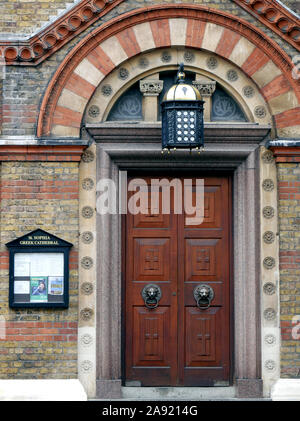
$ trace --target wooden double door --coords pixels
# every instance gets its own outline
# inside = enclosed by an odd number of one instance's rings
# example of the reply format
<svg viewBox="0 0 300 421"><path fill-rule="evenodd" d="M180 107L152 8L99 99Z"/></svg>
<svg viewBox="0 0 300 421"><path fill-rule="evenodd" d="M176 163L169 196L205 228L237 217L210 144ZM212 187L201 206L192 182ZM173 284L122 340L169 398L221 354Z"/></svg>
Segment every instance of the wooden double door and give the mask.
<svg viewBox="0 0 300 421"><path fill-rule="evenodd" d="M185 213L175 214L172 193L170 215L157 210L151 214L150 193L146 193L149 198L149 214L134 214L128 213L126 217L124 249L125 265L124 272L125 276L124 331L125 373L124 377L127 382L138 381L141 386L209 386L230 384L230 264L231 232L230 177L199 177L204 179L204 219L200 225L188 225ZM198 308L193 289L200 285L210 286L213 290L213 297L208 308ZM143 288L153 285L159 286L161 295L156 308L148 308L142 295ZM142 177L150 188L151 177ZM195 186L196 181L194 177L191 184ZM192 187L193 194L196 189Z"/></svg>

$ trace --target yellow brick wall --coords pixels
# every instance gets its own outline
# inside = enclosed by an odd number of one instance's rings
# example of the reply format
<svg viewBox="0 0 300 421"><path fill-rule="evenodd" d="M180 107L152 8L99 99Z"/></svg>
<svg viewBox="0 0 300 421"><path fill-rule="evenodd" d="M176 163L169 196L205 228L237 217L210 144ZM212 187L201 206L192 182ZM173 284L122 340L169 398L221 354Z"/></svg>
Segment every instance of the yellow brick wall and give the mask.
<svg viewBox="0 0 300 421"><path fill-rule="evenodd" d="M36 1L28 0L1 0L0 7L0 39L5 39L5 37L1 36L1 33L20 34L31 34L40 28L50 20L50 18L58 15L59 11L66 8L68 4L76 3L74 0L34 0Z"/></svg>
<svg viewBox="0 0 300 421"><path fill-rule="evenodd" d="M0 226L1 230L0 263L0 318L2 330L0 337L0 378L77 378L78 272L78 232L79 228L78 209L78 176L79 166L78 162L16 162L10 161L1 163L0 169L1 183L1 214ZM47 231L73 244L70 252L69 279L69 290L70 304L68 309L10 309L8 303L9 274L8 253L6 243L37 228Z"/></svg>

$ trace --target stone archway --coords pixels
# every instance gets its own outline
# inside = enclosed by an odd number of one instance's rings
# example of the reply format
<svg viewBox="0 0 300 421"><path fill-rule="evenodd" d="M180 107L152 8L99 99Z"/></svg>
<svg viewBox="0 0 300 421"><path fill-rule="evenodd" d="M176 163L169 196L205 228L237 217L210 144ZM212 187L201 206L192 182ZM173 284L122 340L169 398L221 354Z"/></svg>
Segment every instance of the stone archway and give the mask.
<svg viewBox="0 0 300 421"><path fill-rule="evenodd" d="M199 6L170 5L134 11L114 20L91 33L67 56L49 85L42 104L38 128L38 136L48 138L80 137L80 130L87 105L103 81L132 59L160 48L190 48L219 57L237 68L242 75L250 79L274 120L274 126L280 136L293 134L295 124L294 119L298 112L299 84L291 78L291 62L279 48L263 34L241 20L222 12L209 10ZM118 217L99 219L95 212L95 185L88 189L87 178L96 181L94 176L109 176L117 180L119 169L133 166L156 165L159 148L154 142L141 151L141 145L111 142L109 135L105 147L92 146L94 154L93 163L89 164L90 155L86 155L82 164L81 217L83 232L93 234L104 241L105 246L96 257L95 243L82 247L80 257L81 271L86 273L86 265L93 265L101 281L96 286L93 294L84 293L80 299L80 341L79 364L80 375L91 397L95 395L96 381L102 397L113 397L114 388L120 393L121 354L120 337L120 293L119 289L120 271L120 241L115 250L110 242L112 237L119 242L120 228ZM217 145L208 152L210 165L216 165L222 155L222 167L230 165L235 171L236 225L235 225L237 252L235 256L235 280L240 292L236 297L236 310L240 316L236 320L236 337L240 339L236 344L236 375L239 381L240 395L247 394L258 395L261 391L261 327L256 325L260 315L260 285L259 281L261 245L255 218L261 210L258 206L259 187L261 180L256 176L260 166L256 149L263 136L224 149L224 145ZM112 280L115 284L111 294L107 296L107 286ZM96 333L96 315L99 304L103 312L97 320L98 331ZM245 307L251 316L246 324L243 313ZM241 262L246 257L252 263L245 268ZM101 173L96 173L95 155L98 155L97 166ZM133 154L137 151L128 165L128 154ZM95 282L92 272L89 272L89 281ZM92 231L87 219L94 224ZM114 236L109 234L108 229L113 230ZM268 169L263 174L269 177ZM250 289L252 297L247 297ZM178 165L184 165L179 159ZM274 324L274 333L278 330Z"/></svg>
<svg viewBox="0 0 300 421"><path fill-rule="evenodd" d="M116 18L87 35L67 57L59 67L48 87L43 100L39 117L37 131L38 137L79 137L82 118L86 105L102 79L116 67L130 58L143 52L156 48L182 45L205 50L218 55L235 64L256 83L267 102L274 117L278 136L292 136L295 130L295 124L299 111L299 82L292 78L292 63L288 56L270 39L256 28L240 19L223 12L193 5L165 5L136 10Z"/></svg>

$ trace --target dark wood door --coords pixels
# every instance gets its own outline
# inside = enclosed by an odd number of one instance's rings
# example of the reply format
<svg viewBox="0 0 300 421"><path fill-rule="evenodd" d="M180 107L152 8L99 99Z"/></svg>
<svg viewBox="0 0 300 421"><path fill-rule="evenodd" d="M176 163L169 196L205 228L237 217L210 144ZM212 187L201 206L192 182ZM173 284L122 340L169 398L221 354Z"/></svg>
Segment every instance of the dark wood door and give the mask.
<svg viewBox="0 0 300 421"><path fill-rule="evenodd" d="M173 192L171 188L170 214L151 213L150 192L143 191L149 198L149 214L134 214L128 213L126 217L125 252L125 336L125 380L130 381L139 381L142 386L201 386L228 385L230 378L230 212L230 186L228 177L204 177L204 221L199 225L186 225L186 215L174 213ZM199 283L213 287L214 297L208 309L198 309L193 293L194 289ZM148 309L145 305L141 292L147 284L157 284L163 293L156 309ZM150 177L142 178L150 186ZM162 192L159 196L160 210L162 202ZM194 195L194 178L191 189Z"/></svg>

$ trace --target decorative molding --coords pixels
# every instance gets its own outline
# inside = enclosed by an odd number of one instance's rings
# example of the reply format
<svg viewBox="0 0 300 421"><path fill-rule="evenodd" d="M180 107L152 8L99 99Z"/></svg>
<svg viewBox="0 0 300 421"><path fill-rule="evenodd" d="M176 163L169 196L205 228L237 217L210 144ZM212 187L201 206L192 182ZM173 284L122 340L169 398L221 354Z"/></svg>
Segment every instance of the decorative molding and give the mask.
<svg viewBox="0 0 300 421"><path fill-rule="evenodd" d="M210 82L198 80L197 81L193 81L192 83L199 91L202 97L211 97L214 92L215 92L216 86L216 81L212 81Z"/></svg>
<svg viewBox="0 0 300 421"><path fill-rule="evenodd" d="M93 105L88 109L88 113L90 117L94 118L98 117L99 113L100 115L100 110L98 106L97 105Z"/></svg>
<svg viewBox="0 0 300 421"><path fill-rule="evenodd" d="M238 80L238 73L233 69L229 69L226 74L226 76L229 81L234 82Z"/></svg>
<svg viewBox="0 0 300 421"><path fill-rule="evenodd" d="M88 178L83 179L82 184L82 188L85 190L92 190L94 186L94 181L90 178L86 177Z"/></svg>
<svg viewBox="0 0 300 421"><path fill-rule="evenodd" d="M80 339L80 342L83 346L87 347L91 346L92 342L93 342L93 338L91 334L86 333L82 335Z"/></svg>
<svg viewBox="0 0 300 421"><path fill-rule="evenodd" d="M94 212L92 207L88 206L84 206L82 209L81 213L84 218L91 218L93 216Z"/></svg>
<svg viewBox="0 0 300 421"><path fill-rule="evenodd" d="M88 256L84 256L81 260L81 267L88 270L91 268L92 268L93 264L93 260L92 258Z"/></svg>
<svg viewBox="0 0 300 421"><path fill-rule="evenodd" d="M140 80L139 84L140 86L140 92L143 93L144 96L158 96L161 92L163 88L163 80L147 79L145 80Z"/></svg>
<svg viewBox="0 0 300 421"><path fill-rule="evenodd" d="M274 188L274 183L272 179L266 179L264 180L263 181L262 186L264 190L269 192L273 190Z"/></svg>
<svg viewBox="0 0 300 421"><path fill-rule="evenodd" d="M185 51L184 54L184 61L188 62L186 63L190 63L194 62L195 58L195 54L193 52L189 51Z"/></svg>
<svg viewBox="0 0 300 421"><path fill-rule="evenodd" d="M263 289L264 293L268 295L272 295L275 294L276 290L276 285L272 282L268 282L264 284Z"/></svg>
<svg viewBox="0 0 300 421"><path fill-rule="evenodd" d="M105 86L104 84L101 90L102 94L105 96L109 96L111 95L113 91L111 85L107 84Z"/></svg>
<svg viewBox="0 0 300 421"><path fill-rule="evenodd" d="M275 234L271 231L266 231L263 235L263 239L266 244L270 244L274 242L275 238Z"/></svg>
<svg viewBox="0 0 300 421"><path fill-rule="evenodd" d="M93 152L87 149L87 151L86 149L82 155L82 162L87 163L93 162L95 158L95 156Z"/></svg>
<svg viewBox="0 0 300 421"><path fill-rule="evenodd" d="M262 159L264 163L269 164L274 162L274 157L271 151L269 150L268 150L262 154Z"/></svg>
<svg viewBox="0 0 300 421"><path fill-rule="evenodd" d="M269 346L272 346L276 344L277 340L276 341L276 336L272 334L267 334L264 339L265 344Z"/></svg>
<svg viewBox="0 0 300 421"><path fill-rule="evenodd" d="M218 61L216 57L212 56L208 58L206 63L207 67L211 70L214 70L218 65Z"/></svg>
<svg viewBox="0 0 300 421"><path fill-rule="evenodd" d="M81 234L81 239L84 244L89 244L93 242L94 238L93 233L89 231L86 231Z"/></svg>
<svg viewBox="0 0 300 421"><path fill-rule="evenodd" d="M274 258L271 256L267 256L263 261L263 265L266 269L270 270L274 268L275 267L275 263L276 263Z"/></svg>
<svg viewBox="0 0 300 421"><path fill-rule="evenodd" d="M84 308L80 311L80 317L83 321L87 321L91 320L94 314L94 313L93 309L86 307Z"/></svg>
<svg viewBox="0 0 300 421"><path fill-rule="evenodd" d="M255 106L254 112L257 118L264 118L266 115L266 110L264 106L257 106L256 108Z"/></svg>
<svg viewBox="0 0 300 421"><path fill-rule="evenodd" d="M89 282L84 282L83 284L82 282L81 288L81 292L85 295L89 295L93 293L94 289L93 284Z"/></svg>
<svg viewBox="0 0 300 421"><path fill-rule="evenodd" d="M275 319L276 317L276 311L272 308L268 308L264 311L263 315L264 313L264 318L269 321L271 321Z"/></svg>
<svg viewBox="0 0 300 421"><path fill-rule="evenodd" d="M165 63L169 63L172 59L172 58L171 54L167 51L163 51L161 55L161 61Z"/></svg>
<svg viewBox="0 0 300 421"><path fill-rule="evenodd" d="M243 8L253 16L254 16L261 22L276 33L295 48L300 51L300 31L299 18L275 0L232 0L237 4Z"/></svg>
<svg viewBox="0 0 300 421"><path fill-rule="evenodd" d="M7 65L21 65L32 66L40 63L59 49L95 22L96 20L105 15L124 0L81 0L78 4L44 29L40 31L29 39L25 41L14 40L8 41L0 40L0 59L4 60Z"/></svg>
<svg viewBox="0 0 300 421"><path fill-rule="evenodd" d="M250 98L254 97L255 93L255 91L253 87L248 85L243 88L243 93L245 97Z"/></svg>
<svg viewBox="0 0 300 421"><path fill-rule="evenodd" d="M273 218L274 216L274 212L275 214L274 208L271 206L265 206L263 209L263 214L264 218L269 219Z"/></svg>

